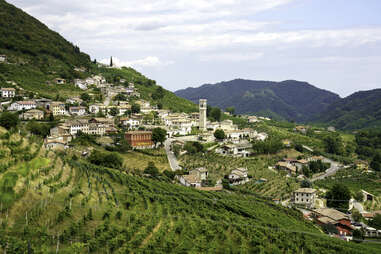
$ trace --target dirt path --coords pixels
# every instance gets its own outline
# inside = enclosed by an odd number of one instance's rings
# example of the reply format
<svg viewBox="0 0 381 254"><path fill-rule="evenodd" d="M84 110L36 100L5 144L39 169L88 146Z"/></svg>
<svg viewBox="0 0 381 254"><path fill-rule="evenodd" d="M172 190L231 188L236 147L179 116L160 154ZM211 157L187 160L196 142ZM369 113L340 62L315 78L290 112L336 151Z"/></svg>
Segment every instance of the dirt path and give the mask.
<svg viewBox="0 0 381 254"><path fill-rule="evenodd" d="M160 228L162 223L161 219L157 225L156 225L152 231L142 242L139 248L141 248L145 246L152 237L154 233L155 234Z"/></svg>

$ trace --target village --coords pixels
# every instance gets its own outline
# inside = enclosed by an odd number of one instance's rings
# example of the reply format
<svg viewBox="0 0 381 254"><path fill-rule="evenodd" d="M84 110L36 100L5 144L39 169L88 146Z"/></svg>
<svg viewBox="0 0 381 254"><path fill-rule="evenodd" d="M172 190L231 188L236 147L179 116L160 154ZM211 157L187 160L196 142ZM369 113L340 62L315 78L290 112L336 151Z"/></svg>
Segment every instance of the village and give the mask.
<svg viewBox="0 0 381 254"><path fill-rule="evenodd" d="M50 129L49 135L44 139L44 146L50 150L63 150L71 148L71 143L79 135L83 134L101 137L106 137L121 133L132 149L151 149L157 146L152 139L152 129L159 128L165 130L166 138L164 146L171 170L185 172L176 176L177 183L189 187L207 191L219 191L227 186L237 186L246 184L252 180L247 168L241 167L231 168L230 173L223 179L218 179L215 184L211 186L208 180L209 174L208 168L204 167L188 170L180 167L174 152L176 146L181 155L187 152L184 148L189 141L204 144L211 143L215 144L209 150L220 156L247 158L253 155L252 141L264 141L269 138L266 132L259 132L253 128L240 128L229 119L212 122L207 119L207 100L199 99L199 112L190 113L178 112L171 112L140 98L140 94L134 83L120 80L119 84L107 83L105 78L99 74L82 80L76 79L71 82L84 92L81 96L70 98L64 101L56 101L36 96L31 98L14 84L10 83L13 87L1 87L1 110L19 113L20 120L46 122L54 120L58 121L57 125ZM290 198L286 200L273 199L273 203L287 207L299 209L304 215L307 220L314 221L323 228L331 228L326 233L350 241L355 230L362 230L366 237L381 237L381 231L371 227L353 217L349 212L327 207L327 201L324 196L327 191L303 186L289 194ZM333 175L344 166L330 159L320 156L302 156L297 158L284 158L268 169L277 172L282 172L286 178L295 178L302 182L314 181ZM363 209L361 203L366 200L372 199L373 195L363 190L364 198L361 202L351 198L349 207L358 209L362 218L368 220L381 213L381 211L368 212ZM103 100L95 103L84 103L91 94L86 94L87 90L94 87L100 90ZM271 120L266 117L242 116L249 124ZM57 78L51 82L58 86L65 84L68 80ZM294 131L305 134L307 130L305 126L297 126ZM314 167L320 169L319 174L310 174ZM289 140L284 140L282 144L286 147L290 145ZM263 178L257 182L265 182L268 180ZM111 137L108 145L114 144ZM313 151L309 147L305 146L306 150ZM327 130L334 132L334 127ZM359 162L359 167L364 166Z"/></svg>

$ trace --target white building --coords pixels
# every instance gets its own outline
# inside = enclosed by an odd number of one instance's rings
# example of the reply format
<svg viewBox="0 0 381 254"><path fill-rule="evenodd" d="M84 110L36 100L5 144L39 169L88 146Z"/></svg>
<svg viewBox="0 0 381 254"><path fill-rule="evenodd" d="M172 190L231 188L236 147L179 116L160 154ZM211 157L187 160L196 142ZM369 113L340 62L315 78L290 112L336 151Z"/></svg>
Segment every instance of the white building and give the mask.
<svg viewBox="0 0 381 254"><path fill-rule="evenodd" d="M87 83L83 80L79 79L75 79L74 81L74 85L78 87L83 90L87 90Z"/></svg>
<svg viewBox="0 0 381 254"><path fill-rule="evenodd" d="M202 131L206 131L207 127L206 128L207 122L207 100L205 99L200 99L199 102L199 129Z"/></svg>
<svg viewBox="0 0 381 254"><path fill-rule="evenodd" d="M73 107L69 107L69 113L72 115L82 116L86 114L86 107L81 106L75 107L77 106L71 106Z"/></svg>
<svg viewBox="0 0 381 254"><path fill-rule="evenodd" d="M4 98L11 98L15 97L16 93L16 92L15 88L1 88L1 96Z"/></svg>
<svg viewBox="0 0 381 254"><path fill-rule="evenodd" d="M248 176L248 172L247 168L239 168L232 170L232 172L228 176L230 184L235 185L239 185L247 183L249 180Z"/></svg>
<svg viewBox="0 0 381 254"><path fill-rule="evenodd" d="M131 117L130 118L126 117L120 119L121 123L125 126L129 126L131 128L137 128L141 123L140 119Z"/></svg>
<svg viewBox="0 0 381 254"><path fill-rule="evenodd" d="M17 111L33 109L37 107L37 105L35 101L18 101L16 102L11 104L9 108L7 108L11 111Z"/></svg>
<svg viewBox="0 0 381 254"><path fill-rule="evenodd" d="M311 188L299 188L298 190L294 191L293 196L294 205L295 204L300 205L304 205L311 208L312 207L314 206L316 197L316 190Z"/></svg>
<svg viewBox="0 0 381 254"><path fill-rule="evenodd" d="M0 55L0 62L6 62L7 58L6 55Z"/></svg>

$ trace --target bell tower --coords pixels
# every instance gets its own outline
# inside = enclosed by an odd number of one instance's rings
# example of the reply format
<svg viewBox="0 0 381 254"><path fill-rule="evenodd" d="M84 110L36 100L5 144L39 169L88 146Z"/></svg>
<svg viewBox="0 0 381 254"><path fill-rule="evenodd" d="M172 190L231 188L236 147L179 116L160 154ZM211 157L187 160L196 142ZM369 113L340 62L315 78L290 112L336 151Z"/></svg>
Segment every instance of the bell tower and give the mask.
<svg viewBox="0 0 381 254"><path fill-rule="evenodd" d="M207 117L207 100L205 99L200 99L199 102L199 129L203 131L207 130L206 129Z"/></svg>

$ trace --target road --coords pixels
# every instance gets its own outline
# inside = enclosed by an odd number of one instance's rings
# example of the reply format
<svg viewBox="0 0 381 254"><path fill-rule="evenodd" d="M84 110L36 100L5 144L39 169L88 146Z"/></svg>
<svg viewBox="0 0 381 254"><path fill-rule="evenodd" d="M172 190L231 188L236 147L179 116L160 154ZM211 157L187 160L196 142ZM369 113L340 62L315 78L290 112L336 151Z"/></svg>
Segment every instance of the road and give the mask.
<svg viewBox="0 0 381 254"><path fill-rule="evenodd" d="M170 150L172 139L167 139L164 143L164 145L166 152L169 163L172 170L173 171L179 170L182 168L179 165L179 164L176 157L172 151Z"/></svg>
<svg viewBox="0 0 381 254"><path fill-rule="evenodd" d="M357 200L351 199L349 202L349 210L351 210L353 208L357 209L360 213L365 213L368 211L366 211L361 203L356 201Z"/></svg>
<svg viewBox="0 0 381 254"><path fill-rule="evenodd" d="M342 165L340 163L333 161L329 159L324 159L323 162L332 164L330 168L326 170L324 174L313 178L310 180L313 182L317 180L321 180L325 178L336 174L336 172L342 168Z"/></svg>

